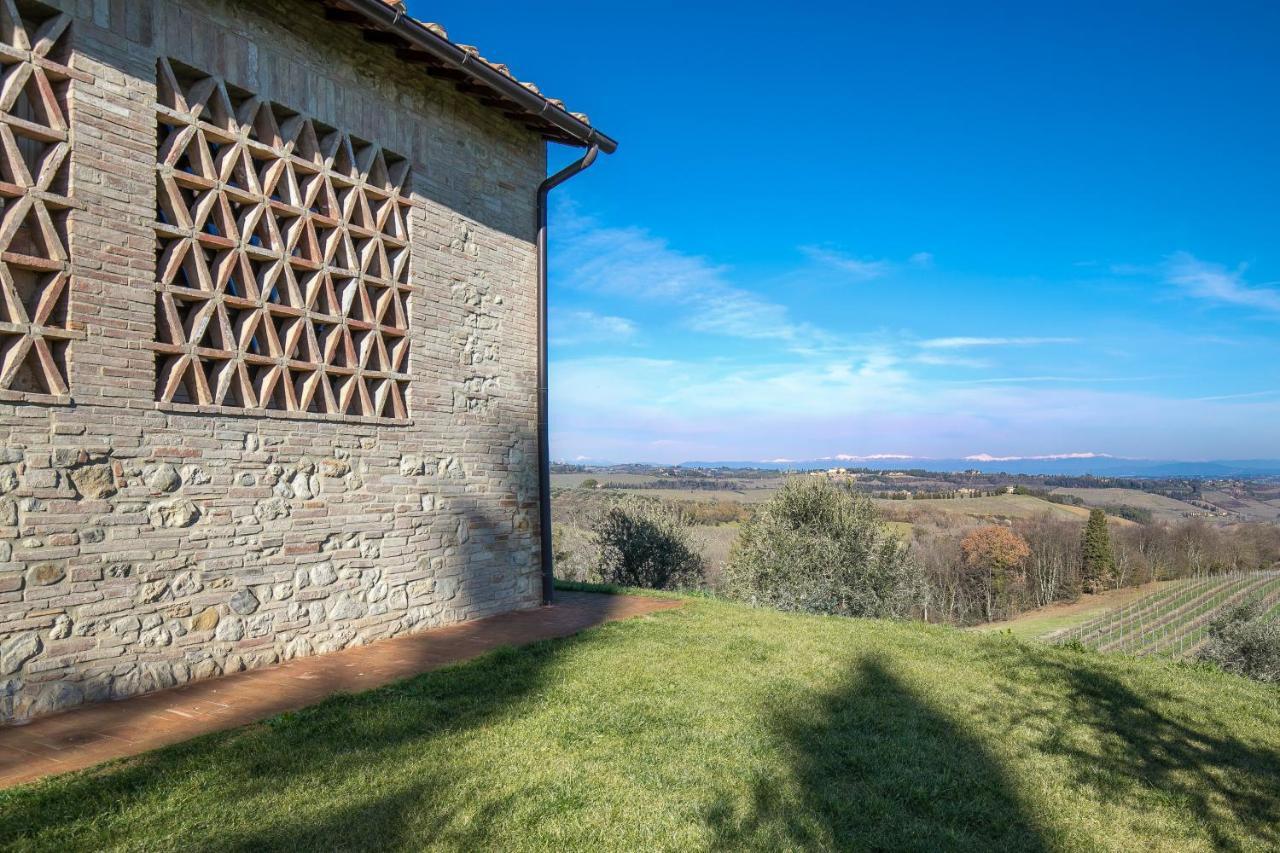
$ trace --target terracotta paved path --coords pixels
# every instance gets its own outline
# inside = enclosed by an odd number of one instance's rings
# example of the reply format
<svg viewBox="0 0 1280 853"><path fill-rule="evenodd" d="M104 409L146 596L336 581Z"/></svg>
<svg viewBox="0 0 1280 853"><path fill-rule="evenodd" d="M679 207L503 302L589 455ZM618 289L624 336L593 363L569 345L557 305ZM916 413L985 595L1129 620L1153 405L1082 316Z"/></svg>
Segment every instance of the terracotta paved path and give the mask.
<svg viewBox="0 0 1280 853"><path fill-rule="evenodd" d="M24 726L0 728L0 788L98 764L103 761L133 755L210 732L236 727L282 712L312 705L336 692L358 692L473 657L497 647L567 636L606 622L679 607L679 600L569 592L558 592L555 605L501 615L381 641L327 655L293 660L273 667L206 680L126 700L94 705L39 719Z"/></svg>

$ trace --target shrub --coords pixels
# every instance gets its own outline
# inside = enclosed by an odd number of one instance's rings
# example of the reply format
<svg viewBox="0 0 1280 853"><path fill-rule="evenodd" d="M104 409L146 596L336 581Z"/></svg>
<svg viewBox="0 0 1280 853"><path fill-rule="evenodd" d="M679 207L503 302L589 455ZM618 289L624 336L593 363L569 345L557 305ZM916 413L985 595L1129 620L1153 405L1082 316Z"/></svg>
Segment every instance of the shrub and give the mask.
<svg viewBox="0 0 1280 853"><path fill-rule="evenodd" d="M1152 524L1154 520L1154 512L1150 509L1124 504L1106 504L1101 507L1106 514L1131 521L1140 524Z"/></svg>
<svg viewBox="0 0 1280 853"><path fill-rule="evenodd" d="M687 523L677 510L661 502L639 498L625 498L609 508L596 518L591 528L598 555L598 570L601 582L656 589L668 589L697 586L702 580L704 569L702 560L691 544Z"/></svg>
<svg viewBox="0 0 1280 853"><path fill-rule="evenodd" d="M925 602L923 577L905 545L878 516L871 501L824 478L801 477L788 480L779 492L745 525L726 568L725 591L736 598L785 610L853 616L906 617Z"/></svg>
<svg viewBox="0 0 1280 853"><path fill-rule="evenodd" d="M555 575L559 579L578 582L594 580L597 573L596 549L588 531L572 524L555 523L552 528L553 532L553 555Z"/></svg>
<svg viewBox="0 0 1280 853"><path fill-rule="evenodd" d="M595 489L599 488L599 481L593 478L587 478L582 481L579 487L585 489Z"/></svg>
<svg viewBox="0 0 1280 853"><path fill-rule="evenodd" d="M1198 655L1199 659L1213 663L1227 671L1260 681L1275 683L1280 682L1280 619L1265 617L1261 606L1255 600L1235 607L1211 621L1208 631L1209 639Z"/></svg>

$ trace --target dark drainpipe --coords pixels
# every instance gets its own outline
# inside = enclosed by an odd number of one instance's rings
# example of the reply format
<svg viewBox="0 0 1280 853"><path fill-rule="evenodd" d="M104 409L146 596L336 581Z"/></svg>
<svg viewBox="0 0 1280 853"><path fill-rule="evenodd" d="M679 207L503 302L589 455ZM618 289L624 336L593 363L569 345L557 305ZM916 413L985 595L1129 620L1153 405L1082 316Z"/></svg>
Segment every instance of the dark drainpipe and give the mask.
<svg viewBox="0 0 1280 853"><path fill-rule="evenodd" d="M548 244L547 240L548 220L548 197L551 190L588 168L595 161L600 147L594 143L582 157L546 179L538 186L537 201L538 352L538 376L537 427L539 467L539 523L543 605L549 605L553 602L554 588L550 480L548 397Z"/></svg>

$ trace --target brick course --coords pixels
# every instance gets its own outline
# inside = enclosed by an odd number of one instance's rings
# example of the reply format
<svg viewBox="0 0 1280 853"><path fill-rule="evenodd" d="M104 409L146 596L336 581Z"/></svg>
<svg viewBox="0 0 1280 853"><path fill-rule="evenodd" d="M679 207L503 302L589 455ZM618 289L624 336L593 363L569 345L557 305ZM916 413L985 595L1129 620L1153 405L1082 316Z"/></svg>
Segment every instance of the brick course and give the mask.
<svg viewBox="0 0 1280 853"><path fill-rule="evenodd" d="M133 694L538 603L535 429L535 306L534 196L545 169L545 147L537 135L401 63L385 48L367 44L302 0L129 0L48 0L47 6L70 13L68 102L71 152L67 235L71 279L66 396L5 393L0 414L0 721L19 721L77 704ZM410 163L409 356L405 417L383 418L156 402L156 68L165 57L405 157Z"/></svg>

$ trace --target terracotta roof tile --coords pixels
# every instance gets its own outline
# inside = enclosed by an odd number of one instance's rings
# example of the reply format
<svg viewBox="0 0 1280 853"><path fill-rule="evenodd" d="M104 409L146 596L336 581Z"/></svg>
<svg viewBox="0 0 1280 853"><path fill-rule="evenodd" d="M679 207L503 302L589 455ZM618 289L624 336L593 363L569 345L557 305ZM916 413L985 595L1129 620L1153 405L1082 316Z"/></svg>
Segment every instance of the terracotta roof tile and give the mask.
<svg viewBox="0 0 1280 853"><path fill-rule="evenodd" d="M539 97L549 108L560 111L587 126L587 132L583 134L593 138L595 134L590 131L590 121L585 113L568 111L561 100L543 95L539 87L532 82L519 80L507 65L489 60L481 55L477 47L450 41L446 29L438 23L421 21L409 15L405 0L380 0L383 4L396 12L398 18L404 18L419 25L465 54L515 82L529 92ZM507 115L513 118L522 113L527 115L530 126L542 131L545 138L582 145L584 140L570 137L567 132L545 118L546 106L539 113L516 104L510 104L511 109L503 108ZM493 98L481 97L474 83L466 89L491 106L496 106ZM342 0L321 0L327 7L341 9L346 8ZM366 23L359 23L367 28L376 28L380 25L371 19ZM393 25L383 25L384 30L393 31ZM500 98L500 94L495 91L494 95ZM482 86L483 91L491 91ZM465 62L462 67L465 72Z"/></svg>

